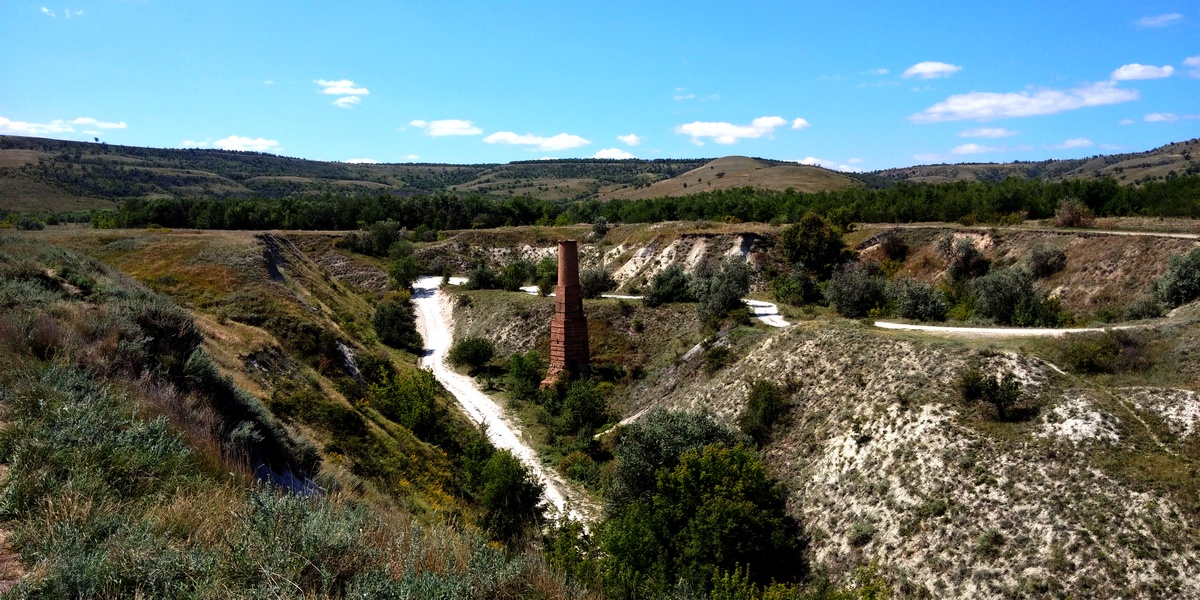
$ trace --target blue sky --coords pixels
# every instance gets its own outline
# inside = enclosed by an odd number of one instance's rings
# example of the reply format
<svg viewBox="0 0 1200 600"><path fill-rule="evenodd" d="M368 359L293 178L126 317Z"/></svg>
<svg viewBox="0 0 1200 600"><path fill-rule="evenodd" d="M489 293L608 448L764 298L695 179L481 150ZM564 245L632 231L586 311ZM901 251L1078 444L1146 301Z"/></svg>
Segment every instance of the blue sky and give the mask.
<svg viewBox="0 0 1200 600"><path fill-rule="evenodd" d="M475 163L574 157L684 158L741 155L812 162L843 169L869 170L931 162L1004 162L1146 150L1173 141L1200 137L1200 1L761 3L738 6L728 2L303 2L108 0L6 0L0 4L0 132L153 147L216 147L257 150L318 160Z"/></svg>

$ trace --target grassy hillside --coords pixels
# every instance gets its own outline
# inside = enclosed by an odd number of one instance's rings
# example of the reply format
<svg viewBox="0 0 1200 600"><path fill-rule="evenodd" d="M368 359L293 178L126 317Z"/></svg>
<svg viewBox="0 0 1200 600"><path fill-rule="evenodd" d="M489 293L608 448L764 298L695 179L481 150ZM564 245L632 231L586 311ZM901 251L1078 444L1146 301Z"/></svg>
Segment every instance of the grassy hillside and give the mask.
<svg viewBox="0 0 1200 600"><path fill-rule="evenodd" d="M266 401L247 392L217 366L226 338L215 337L240 327L202 332L187 312L106 264L33 238L0 237L0 394L0 588L12 597L410 597L512 598L580 596L531 553L505 551L471 528L460 528L465 517L448 505L470 506L470 500L434 496L438 465L448 458L393 424L386 431L413 464L404 476L417 480L408 489L355 468L363 459L349 454L340 467L333 450L312 445L323 431L346 433L332 410L323 409L330 421L318 425L281 415L276 394ZM377 460L387 460L386 445L379 444ZM188 285L207 280L192 272Z"/></svg>
<svg viewBox="0 0 1200 600"><path fill-rule="evenodd" d="M737 156L731 156L710 161L676 177L655 182L643 187L618 189L600 195L603 200L617 198L638 199L689 195L697 192L720 190L742 187L751 187L781 191L790 188L800 192L812 192L836 190L862 185L851 176L819 167Z"/></svg>

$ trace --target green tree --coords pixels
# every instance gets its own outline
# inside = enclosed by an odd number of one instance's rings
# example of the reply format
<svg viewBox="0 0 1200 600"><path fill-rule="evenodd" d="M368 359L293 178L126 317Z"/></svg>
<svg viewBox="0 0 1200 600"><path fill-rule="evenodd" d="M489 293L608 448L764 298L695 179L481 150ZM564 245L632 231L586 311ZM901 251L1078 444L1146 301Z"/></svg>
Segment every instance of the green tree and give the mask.
<svg viewBox="0 0 1200 600"><path fill-rule="evenodd" d="M816 275L820 281L828 278L842 261L845 246L840 235L836 232L828 220L814 212L808 212L797 222L783 229L780 238L780 250L789 264L798 265Z"/></svg>
<svg viewBox="0 0 1200 600"><path fill-rule="evenodd" d="M1170 307L1180 306L1200 297L1200 248L1186 255L1174 255L1169 260L1167 272L1156 282L1155 290L1159 300Z"/></svg>
<svg viewBox="0 0 1200 600"><path fill-rule="evenodd" d="M418 354L423 348L423 340L416 327L415 316L410 302L400 302L392 300L386 300L378 305L373 316L372 323L379 341L389 346Z"/></svg>
<svg viewBox="0 0 1200 600"><path fill-rule="evenodd" d="M732 311L744 306L742 299L749 291L752 272L747 262L736 257L729 257L722 261L718 268L710 273L700 273L693 277L690 286L693 295L699 302L697 309L702 319L723 318Z"/></svg>
<svg viewBox="0 0 1200 600"><path fill-rule="evenodd" d="M610 565L607 571L614 575L631 574L642 582L638 587L663 593L681 579L698 590L710 588L715 570L732 571L745 564L753 582L792 581L806 577L798 524L784 513L786 493L769 476L754 451L740 445L733 447L714 444L685 451L674 468L658 471L651 496L631 503L608 518L600 535Z"/></svg>
<svg viewBox="0 0 1200 600"><path fill-rule="evenodd" d="M402 256L391 261L388 268L389 286L393 288L402 290L411 289L412 284L420 277L421 271L421 265L415 257L411 256Z"/></svg>
<svg viewBox="0 0 1200 600"><path fill-rule="evenodd" d="M866 317L870 311L885 304L887 299L886 292L886 279L875 272L867 265L857 265L836 271L826 285L824 293L827 300L841 315L852 318Z"/></svg>
<svg viewBox="0 0 1200 600"><path fill-rule="evenodd" d="M604 424L609 416L607 403L603 393L589 380L584 379L572 382L563 401L562 410L562 423L565 431L572 434L584 430L591 430Z"/></svg>
<svg viewBox="0 0 1200 600"><path fill-rule="evenodd" d="M690 290L690 279L680 264L672 264L652 277L650 288L644 296L643 301L648 307L656 307L666 303L681 302L690 302L695 300Z"/></svg>
<svg viewBox="0 0 1200 600"><path fill-rule="evenodd" d="M580 284L582 297L591 299L598 298L605 292L611 291L617 287L617 283L612 276L606 269L600 268L590 268L583 270L580 274Z"/></svg>
<svg viewBox="0 0 1200 600"><path fill-rule="evenodd" d="M481 500L486 511L484 522L488 530L499 539L510 541L518 539L541 520L541 496L544 488L527 469L516 456L506 449L499 449L494 452L484 466L482 476L484 483Z"/></svg>
<svg viewBox="0 0 1200 600"><path fill-rule="evenodd" d="M749 436L761 445L767 442L775 422L787 411L787 392L780 386L771 381L759 379L750 386L746 396L746 403L737 418L737 423L742 432Z"/></svg>
<svg viewBox="0 0 1200 600"><path fill-rule="evenodd" d="M532 400L537 396L542 375L538 354L532 350L526 353L516 353L510 356L508 370L506 377L506 386L508 394L512 397L519 400Z"/></svg>
<svg viewBox="0 0 1200 600"><path fill-rule="evenodd" d="M440 387L431 371L421 369L404 374L397 374L390 376L384 373L379 383L373 384L369 387L369 395L372 405L387 418L406 427L420 439L427 442L438 444L448 439L447 414L446 409L437 403L437 397Z"/></svg>
<svg viewBox="0 0 1200 600"><path fill-rule="evenodd" d="M493 343L489 340L479 337L469 337L458 341L451 348L447 357L451 363L457 366L465 366L474 372L490 362L494 355L495 351Z"/></svg>

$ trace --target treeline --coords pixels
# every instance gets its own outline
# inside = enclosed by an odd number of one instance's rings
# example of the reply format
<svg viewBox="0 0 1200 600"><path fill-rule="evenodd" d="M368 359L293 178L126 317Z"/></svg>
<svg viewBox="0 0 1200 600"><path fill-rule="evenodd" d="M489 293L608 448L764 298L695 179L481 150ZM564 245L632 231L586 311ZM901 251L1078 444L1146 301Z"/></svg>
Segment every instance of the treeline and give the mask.
<svg viewBox="0 0 1200 600"><path fill-rule="evenodd" d="M496 200L477 194L460 195L443 193L428 196L324 197L267 199L135 199L124 201L113 224L120 227L164 226L209 229L354 229L388 219L412 230L421 225L437 230L593 222L601 217L610 222L639 223L679 220L719 220L753 222L794 222L810 211L828 215L837 222L909 222L932 221L981 223L998 222L1017 214L1027 218L1051 218L1062 198L1078 198L1095 216L1155 216L1200 217L1200 176L1187 175L1125 188L1112 179L1047 182L1011 179L1000 182L960 182L936 184L901 184L883 189L855 189L810 193L740 188L645 200L579 201L569 202L544 200L523 196Z"/></svg>

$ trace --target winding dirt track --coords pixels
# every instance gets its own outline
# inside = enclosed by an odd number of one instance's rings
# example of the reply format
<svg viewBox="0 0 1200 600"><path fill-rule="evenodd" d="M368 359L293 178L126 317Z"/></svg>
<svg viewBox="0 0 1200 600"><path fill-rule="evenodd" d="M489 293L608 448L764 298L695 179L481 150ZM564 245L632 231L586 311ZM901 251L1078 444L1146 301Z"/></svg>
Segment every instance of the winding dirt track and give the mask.
<svg viewBox="0 0 1200 600"><path fill-rule="evenodd" d="M491 398L479 390L472 378L454 371L446 364L446 356L453 342L453 320L449 299L439 289L441 277L424 277L414 285L413 301L416 308L418 328L424 338L425 348L421 365L431 369L436 379L453 395L470 418L486 427L488 437L496 447L509 450L523 462L544 486L544 498L550 504L551 512L569 515L572 519L588 521L598 514L598 509L585 493L569 484L553 470L543 465L534 449L521 437L519 425Z"/></svg>

